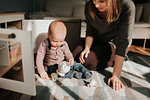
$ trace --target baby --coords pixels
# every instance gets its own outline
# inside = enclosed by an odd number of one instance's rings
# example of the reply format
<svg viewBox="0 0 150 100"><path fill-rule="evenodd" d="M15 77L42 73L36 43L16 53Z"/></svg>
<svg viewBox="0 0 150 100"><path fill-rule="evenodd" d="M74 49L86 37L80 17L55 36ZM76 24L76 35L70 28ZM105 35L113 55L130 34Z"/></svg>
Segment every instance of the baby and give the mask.
<svg viewBox="0 0 150 100"><path fill-rule="evenodd" d="M91 78L92 74L92 73L85 68L82 64L75 62L72 54L69 49L67 42L65 40L65 36L66 38L67 31L66 27L64 23L60 21L54 21L50 24L47 35L49 37L41 43L37 52L36 63L37 68L41 78L44 79L49 79L49 75L54 72L58 69L58 65L66 59L69 63L70 67L70 71L63 77L66 78L73 78L71 77L80 78L87 78L85 79Z"/></svg>

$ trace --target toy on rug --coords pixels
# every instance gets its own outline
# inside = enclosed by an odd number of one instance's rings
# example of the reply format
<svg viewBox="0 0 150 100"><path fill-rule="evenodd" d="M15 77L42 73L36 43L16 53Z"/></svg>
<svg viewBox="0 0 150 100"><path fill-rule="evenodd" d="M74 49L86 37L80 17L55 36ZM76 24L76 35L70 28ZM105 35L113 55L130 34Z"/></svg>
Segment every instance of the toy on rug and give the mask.
<svg viewBox="0 0 150 100"><path fill-rule="evenodd" d="M58 75L62 77L63 75L64 77L66 73L70 71L70 67L68 62L66 61L64 61L58 65L58 70L57 68L56 73L52 73L50 78L52 81L56 81L58 79Z"/></svg>
<svg viewBox="0 0 150 100"><path fill-rule="evenodd" d="M58 65L58 69L56 71L59 76L65 76L66 73L70 71L70 67L68 62L66 61L64 61Z"/></svg>
<svg viewBox="0 0 150 100"><path fill-rule="evenodd" d="M56 81L58 78L58 74L56 73L52 73L50 78L52 81Z"/></svg>
<svg viewBox="0 0 150 100"><path fill-rule="evenodd" d="M97 82L93 79L91 79L89 84L86 86L90 87L94 87L97 88L98 87Z"/></svg>

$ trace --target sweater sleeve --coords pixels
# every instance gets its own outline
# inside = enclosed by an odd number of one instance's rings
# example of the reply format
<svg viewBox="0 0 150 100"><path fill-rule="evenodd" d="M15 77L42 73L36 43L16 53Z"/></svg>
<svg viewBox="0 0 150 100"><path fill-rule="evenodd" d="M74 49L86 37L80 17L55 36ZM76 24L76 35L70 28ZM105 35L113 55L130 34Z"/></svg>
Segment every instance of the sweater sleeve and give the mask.
<svg viewBox="0 0 150 100"><path fill-rule="evenodd" d="M116 38L114 40L116 46L116 50L115 54L121 56L123 56L124 58L126 50L129 45L130 43L131 45L132 37L132 32L134 23L135 13L135 7L132 1L131 3L124 7L124 8L121 15L120 16L121 19L120 20L118 31Z"/></svg>
<svg viewBox="0 0 150 100"><path fill-rule="evenodd" d="M63 52L65 57L68 62L69 60L70 59L74 59L72 54L66 41L65 43Z"/></svg>
<svg viewBox="0 0 150 100"><path fill-rule="evenodd" d="M93 36L95 36L94 32L95 30L91 25L90 20L91 22L92 18L89 13L89 2L87 2L85 6L85 15L87 27L86 28L86 37L89 36L95 37Z"/></svg>
<svg viewBox="0 0 150 100"><path fill-rule="evenodd" d="M38 51L37 52L36 60L36 64L39 74L43 72L45 72L43 62L46 52L46 46L44 42L42 42L39 47Z"/></svg>

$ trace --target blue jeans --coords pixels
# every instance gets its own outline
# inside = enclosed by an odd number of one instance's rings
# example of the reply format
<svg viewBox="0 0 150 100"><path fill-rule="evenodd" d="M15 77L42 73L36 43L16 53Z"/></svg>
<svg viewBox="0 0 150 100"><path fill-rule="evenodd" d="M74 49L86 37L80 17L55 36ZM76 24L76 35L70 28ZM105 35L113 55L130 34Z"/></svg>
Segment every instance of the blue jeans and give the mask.
<svg viewBox="0 0 150 100"><path fill-rule="evenodd" d="M73 65L70 67L70 71L69 72L65 74L66 75L62 77L65 78L73 78L74 72L75 71L76 71L82 74L87 71L90 72L89 70L85 68L82 64L75 61Z"/></svg>
<svg viewBox="0 0 150 100"><path fill-rule="evenodd" d="M70 67L70 71L69 72L65 74L66 75L61 78L73 78L74 72L75 71L82 73L82 74L87 71L89 72L91 72L87 69L81 64L75 61L73 65L71 66ZM58 70L58 65L54 65L50 66L47 66L46 72L47 72L49 76L50 74L55 72L56 73L57 68Z"/></svg>

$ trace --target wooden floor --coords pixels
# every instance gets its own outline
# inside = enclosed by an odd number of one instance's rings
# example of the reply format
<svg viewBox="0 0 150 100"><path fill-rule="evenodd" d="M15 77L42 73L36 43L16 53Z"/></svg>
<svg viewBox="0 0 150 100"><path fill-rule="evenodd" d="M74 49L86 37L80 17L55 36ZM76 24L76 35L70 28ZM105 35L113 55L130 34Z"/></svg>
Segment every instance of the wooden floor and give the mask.
<svg viewBox="0 0 150 100"><path fill-rule="evenodd" d="M10 91L2 89L0 89L0 100L20 100L20 98L22 95L22 94Z"/></svg>
<svg viewBox="0 0 150 100"><path fill-rule="evenodd" d="M137 46L132 45L131 44L130 51L144 55L146 55L150 56L150 48L145 48Z"/></svg>

